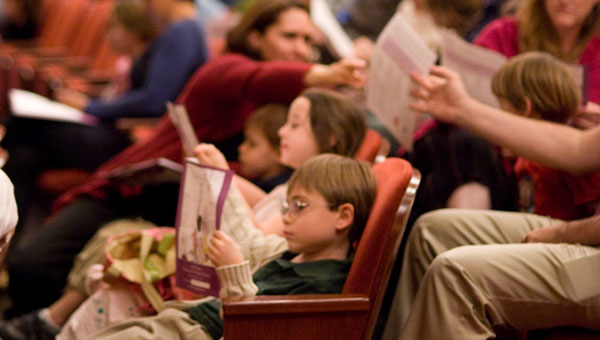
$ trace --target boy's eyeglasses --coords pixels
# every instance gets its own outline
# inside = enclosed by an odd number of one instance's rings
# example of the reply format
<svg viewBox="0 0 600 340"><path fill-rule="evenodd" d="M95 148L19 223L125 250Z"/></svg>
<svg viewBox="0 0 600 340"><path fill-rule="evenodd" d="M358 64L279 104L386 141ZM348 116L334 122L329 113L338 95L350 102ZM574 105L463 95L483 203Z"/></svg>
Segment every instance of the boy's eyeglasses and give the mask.
<svg viewBox="0 0 600 340"><path fill-rule="evenodd" d="M310 206L324 206L330 208L334 207L336 205L328 204L313 204L295 199L290 201L284 200L281 201L281 212L282 216L288 214L292 218L296 217L306 208Z"/></svg>

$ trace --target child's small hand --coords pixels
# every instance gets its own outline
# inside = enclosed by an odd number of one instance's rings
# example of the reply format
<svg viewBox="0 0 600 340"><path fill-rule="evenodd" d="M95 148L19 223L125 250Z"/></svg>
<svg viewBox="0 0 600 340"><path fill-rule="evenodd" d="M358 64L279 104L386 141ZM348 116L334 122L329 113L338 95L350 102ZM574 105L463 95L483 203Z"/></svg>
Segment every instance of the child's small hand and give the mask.
<svg viewBox="0 0 600 340"><path fill-rule="evenodd" d="M213 233L208 250L208 256L212 263L217 267L239 264L245 261L243 255L237 244L221 231L218 230Z"/></svg>
<svg viewBox="0 0 600 340"><path fill-rule="evenodd" d="M197 158L201 164L218 168L225 169L229 169L228 163L224 156L213 144L201 143L194 148L194 154Z"/></svg>

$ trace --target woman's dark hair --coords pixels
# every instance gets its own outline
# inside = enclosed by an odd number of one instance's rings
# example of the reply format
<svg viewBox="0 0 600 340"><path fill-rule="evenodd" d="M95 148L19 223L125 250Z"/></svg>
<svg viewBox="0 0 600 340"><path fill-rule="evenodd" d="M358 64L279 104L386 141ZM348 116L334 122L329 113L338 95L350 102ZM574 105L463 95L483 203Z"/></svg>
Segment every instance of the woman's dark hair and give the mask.
<svg viewBox="0 0 600 340"><path fill-rule="evenodd" d="M249 33L255 30L262 35L266 31L268 27L277 22L281 14L289 9L296 8L308 12L306 6L295 0L258 0L242 17L239 23L228 32L226 39L226 48L227 52L243 54L251 58L258 60L262 59L260 53L251 47L248 42L248 37Z"/></svg>

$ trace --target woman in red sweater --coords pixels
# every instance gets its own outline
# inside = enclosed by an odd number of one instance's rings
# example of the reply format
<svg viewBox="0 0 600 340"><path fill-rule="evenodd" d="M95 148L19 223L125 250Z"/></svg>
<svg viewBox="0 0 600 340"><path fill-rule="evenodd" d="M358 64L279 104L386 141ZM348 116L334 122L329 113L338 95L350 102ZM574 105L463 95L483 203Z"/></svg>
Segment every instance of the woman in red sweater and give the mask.
<svg viewBox="0 0 600 340"><path fill-rule="evenodd" d="M575 0L569 1L547 0L524 0L521 5L515 17L511 16L500 18L487 25L477 37L474 42L479 45L499 52L509 57L528 51L542 51L547 52L566 62L580 64L586 67L589 72L589 78L587 98L594 103L600 103L600 8L598 0Z"/></svg>
<svg viewBox="0 0 600 340"><path fill-rule="evenodd" d="M185 105L199 140L214 143L229 157L233 157L239 143L244 122L255 108L265 103L272 102L287 104L308 86L331 85L362 86L364 62L352 60L343 60L328 66L308 63L312 48L311 37L314 29L305 6L292 0L260 0L244 16L239 24L227 35L227 53L214 59L198 70L184 89L177 102ZM67 274L75 256L102 225L119 218L139 216L160 225L174 225L178 185L134 187L113 183L105 177L106 172L123 165L160 157L166 157L179 162L182 158L182 149L177 133L167 118L163 118L152 138L145 142L133 145L99 168L90 181L62 196L57 203L58 212L26 246L12 252L6 264L11 276L10 295L21 313L48 305L59 297L64 287ZM53 320L59 324L65 320Z"/></svg>

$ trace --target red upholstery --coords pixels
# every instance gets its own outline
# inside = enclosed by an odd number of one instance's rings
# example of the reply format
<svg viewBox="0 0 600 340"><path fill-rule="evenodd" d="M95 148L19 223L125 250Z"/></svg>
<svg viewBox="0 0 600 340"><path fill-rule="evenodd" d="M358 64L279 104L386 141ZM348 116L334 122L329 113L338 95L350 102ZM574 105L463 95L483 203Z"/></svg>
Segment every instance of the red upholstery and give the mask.
<svg viewBox="0 0 600 340"><path fill-rule="evenodd" d="M358 247L353 264L343 290L342 294L278 296L262 296L225 300L223 305L224 317L224 338L229 339L322 339L333 340L370 339L401 239L420 177L407 161L397 158L389 158L383 162L374 166L373 170L377 178L378 192L374 207Z"/></svg>
<svg viewBox="0 0 600 340"><path fill-rule="evenodd" d="M366 133L365 137L354 158L360 160L366 161L373 162L378 154L382 144L382 137L377 131L369 129Z"/></svg>

